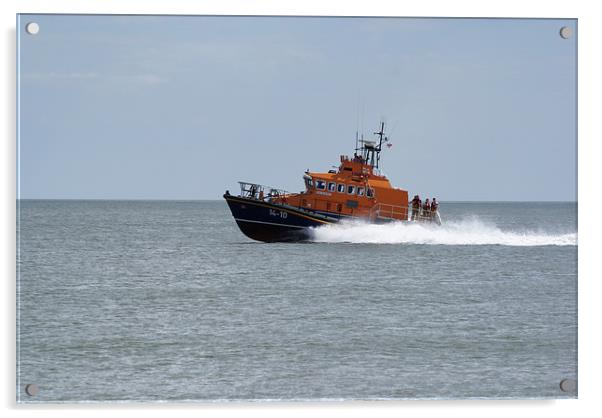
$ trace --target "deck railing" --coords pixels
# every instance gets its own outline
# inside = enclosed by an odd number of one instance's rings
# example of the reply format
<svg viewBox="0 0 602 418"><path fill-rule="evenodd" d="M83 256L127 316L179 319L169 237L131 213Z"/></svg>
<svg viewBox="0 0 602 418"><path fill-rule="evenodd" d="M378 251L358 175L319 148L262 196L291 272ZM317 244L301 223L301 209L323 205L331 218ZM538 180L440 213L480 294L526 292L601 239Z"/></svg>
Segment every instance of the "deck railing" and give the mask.
<svg viewBox="0 0 602 418"><path fill-rule="evenodd" d="M433 211L420 208L415 209L410 206L401 206L379 203L370 210L370 219L373 220L381 219L394 220L406 220L424 222L435 222L440 224L440 218L438 210Z"/></svg>
<svg viewBox="0 0 602 418"><path fill-rule="evenodd" d="M245 182L239 182L241 192L240 196L262 200L272 198L280 197L291 194L285 190L269 186L259 184L255 183Z"/></svg>

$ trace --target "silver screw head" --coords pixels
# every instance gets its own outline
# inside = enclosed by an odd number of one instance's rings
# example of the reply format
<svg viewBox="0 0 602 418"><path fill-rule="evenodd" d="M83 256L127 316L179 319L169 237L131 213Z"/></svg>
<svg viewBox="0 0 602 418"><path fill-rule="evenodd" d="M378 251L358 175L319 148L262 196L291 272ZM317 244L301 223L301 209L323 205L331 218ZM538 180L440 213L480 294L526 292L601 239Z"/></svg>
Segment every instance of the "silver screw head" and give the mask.
<svg viewBox="0 0 602 418"><path fill-rule="evenodd" d="M573 379L563 379L560 383L560 389L564 392L575 392L576 390L577 382Z"/></svg>
<svg viewBox="0 0 602 418"><path fill-rule="evenodd" d="M27 384L25 387L25 391L27 395L32 396L33 396L37 395L38 391L39 390L37 385L35 384Z"/></svg>
<svg viewBox="0 0 602 418"><path fill-rule="evenodd" d="M25 28L27 33L31 35L35 35L38 34L40 28L38 24L35 22L31 22L27 24Z"/></svg>
<svg viewBox="0 0 602 418"><path fill-rule="evenodd" d="M572 29L569 27L565 26L560 29L560 36L564 39L569 39L572 35Z"/></svg>

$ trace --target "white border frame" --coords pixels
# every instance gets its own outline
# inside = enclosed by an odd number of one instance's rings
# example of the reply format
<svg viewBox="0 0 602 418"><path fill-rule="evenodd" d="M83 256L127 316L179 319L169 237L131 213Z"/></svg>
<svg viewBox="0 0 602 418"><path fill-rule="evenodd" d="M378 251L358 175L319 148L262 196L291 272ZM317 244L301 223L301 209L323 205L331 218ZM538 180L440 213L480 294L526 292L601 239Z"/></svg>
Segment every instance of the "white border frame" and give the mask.
<svg viewBox="0 0 602 418"><path fill-rule="evenodd" d="M597 408L601 348L598 321L600 314L600 268L598 244L600 227L597 212L601 205L597 180L601 178L599 161L602 133L599 125L601 68L599 41L602 37L602 22L593 2L508 0L495 2L480 2L475 0L400 2L381 0L335 0L290 0L286 2L275 0L210 0L199 2L184 0L163 1L157 0L53 0L6 0L1 2L3 30L3 57L2 74L4 99L1 103L4 133L1 152L2 160L2 236L0 251L4 273L4 300L1 391L6 416L21 414L28 416L42 410L46 416L68 417L81 415L82 409L93 417L109 413L123 416L140 415L158 417L176 410L183 416L193 416L210 411L220 415L280 416L284 413L304 417L307 413L342 417L371 415L398 416L405 413L425 414L436 413L457 417L502 417L519 412L549 417L592 415ZM15 215L16 182L15 67L15 16L17 12L28 13L186 14L387 16L508 17L579 18L579 139L578 143L579 239L579 400L537 401L414 401L323 403L265 403L169 405L82 405L16 406L15 399Z"/></svg>

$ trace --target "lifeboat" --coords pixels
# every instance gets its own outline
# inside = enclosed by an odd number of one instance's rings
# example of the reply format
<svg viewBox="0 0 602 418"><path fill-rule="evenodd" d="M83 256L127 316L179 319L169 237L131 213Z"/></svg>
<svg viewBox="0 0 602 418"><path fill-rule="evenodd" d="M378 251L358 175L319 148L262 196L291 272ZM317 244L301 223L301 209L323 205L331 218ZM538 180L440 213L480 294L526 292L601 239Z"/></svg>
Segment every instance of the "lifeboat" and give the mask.
<svg viewBox="0 0 602 418"><path fill-rule="evenodd" d="M380 130L374 133L378 138L372 141L356 139L356 146L353 158L341 154L339 168L325 173L306 171L303 176L305 190L299 193L290 193L284 190L255 183L239 182L241 193L237 196L233 195L227 190L223 196L227 203L236 222L243 234L252 239L265 242L286 242L307 240L311 238L311 228L337 223L345 219L361 219L371 223L402 222L426 222L441 225L439 212L437 207L424 206L416 200L409 202L407 191L392 186L390 182L379 170L380 156L383 145L390 145L384 133L385 124L381 123Z"/></svg>

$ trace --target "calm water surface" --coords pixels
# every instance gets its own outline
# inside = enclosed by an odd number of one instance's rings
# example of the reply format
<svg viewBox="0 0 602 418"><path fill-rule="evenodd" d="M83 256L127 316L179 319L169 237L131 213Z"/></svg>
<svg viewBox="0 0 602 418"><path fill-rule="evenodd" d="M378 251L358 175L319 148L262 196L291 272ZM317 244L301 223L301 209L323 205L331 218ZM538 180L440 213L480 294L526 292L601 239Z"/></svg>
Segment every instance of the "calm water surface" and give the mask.
<svg viewBox="0 0 602 418"><path fill-rule="evenodd" d="M560 398L577 396L558 389L562 378L577 379L577 289L576 203L442 203L444 227L344 225L317 231L314 243L268 244L250 241L239 232L224 202L104 201L24 201L18 202L18 395L20 402L295 399L464 398ZM38 384L39 394L29 398L22 389L28 383Z"/></svg>

